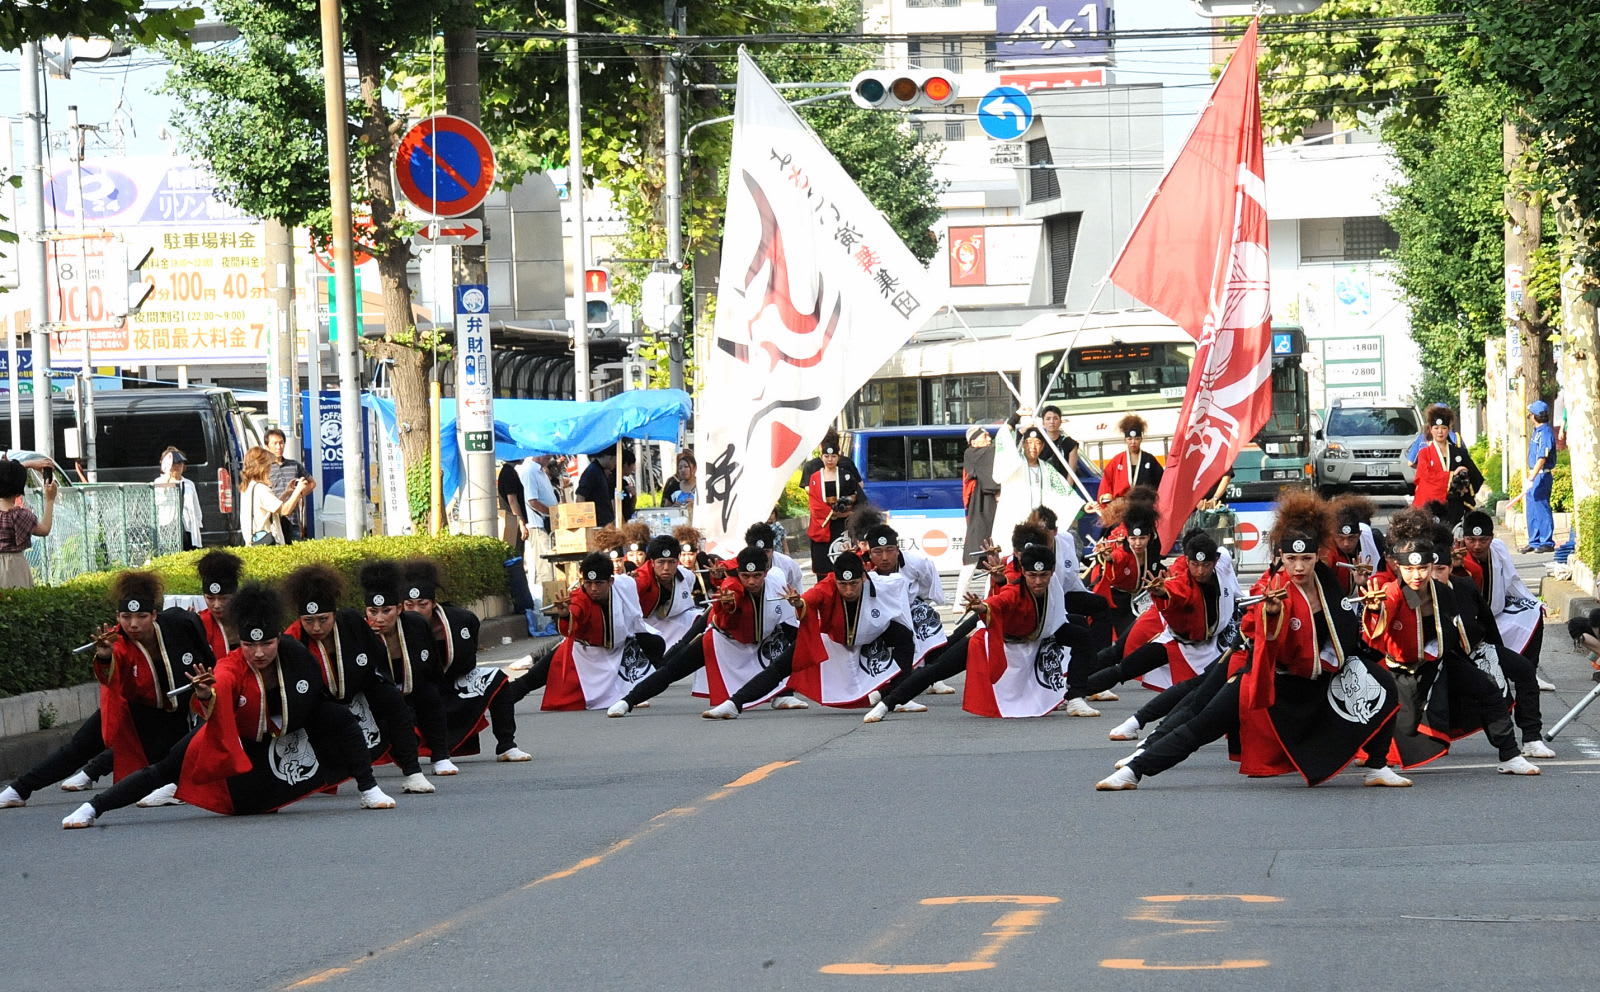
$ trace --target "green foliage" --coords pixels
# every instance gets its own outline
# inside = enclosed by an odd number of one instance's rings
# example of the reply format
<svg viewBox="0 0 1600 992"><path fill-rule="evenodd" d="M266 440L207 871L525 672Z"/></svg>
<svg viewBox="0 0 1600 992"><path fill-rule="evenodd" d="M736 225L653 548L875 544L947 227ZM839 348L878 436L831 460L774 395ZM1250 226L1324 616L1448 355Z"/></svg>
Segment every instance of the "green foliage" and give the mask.
<svg viewBox="0 0 1600 992"><path fill-rule="evenodd" d="M1386 131L1405 179L1391 190L1388 219L1399 235L1396 279L1411 312L1411 334L1427 357L1418 391L1418 403L1453 403L1464 386L1480 401L1486 393L1484 347L1487 337L1501 333L1504 316L1503 265L1504 243L1503 173L1501 162L1501 112L1496 102L1480 89L1463 92L1440 110L1434 127L1390 127Z"/></svg>
<svg viewBox="0 0 1600 992"><path fill-rule="evenodd" d="M42 703L38 709L38 730L49 730L58 723L59 715L56 707L50 703Z"/></svg>
<svg viewBox="0 0 1600 992"><path fill-rule="evenodd" d="M1577 557L1596 574L1600 574L1600 495L1591 495L1578 501L1578 534Z"/></svg>
<svg viewBox="0 0 1600 992"><path fill-rule="evenodd" d="M203 12L199 5L155 7L140 0L28 0L0 4L0 50L13 51L28 42L63 36L116 36L147 44L163 39L183 39L185 32L199 22Z"/></svg>
<svg viewBox="0 0 1600 992"><path fill-rule="evenodd" d="M432 496L432 470L431 455L429 459L408 466L406 470L406 482L408 509L414 527L424 528L428 527Z"/></svg>
<svg viewBox="0 0 1600 992"><path fill-rule="evenodd" d="M810 514L808 493L800 484L800 475L798 470L786 483L778 505L778 517L783 518L797 517L808 520Z"/></svg>
<svg viewBox="0 0 1600 992"><path fill-rule="evenodd" d="M1497 449L1490 452L1488 436L1480 438L1471 450L1474 463L1480 467L1490 491L1486 503L1490 504L1507 498L1507 494L1500 486L1503 459L1502 452Z"/></svg>
<svg viewBox="0 0 1600 992"><path fill-rule="evenodd" d="M1574 497L1570 456L1566 450L1558 451L1556 464L1552 470L1551 508L1554 512L1570 512L1574 505Z"/></svg>
<svg viewBox="0 0 1600 992"><path fill-rule="evenodd" d="M0 662L0 695L11 695L78 684L92 679L88 653L71 655L72 649L92 639L95 630L110 618L109 588L115 573L101 572L80 576L60 585L0 590L0 642L7 645L6 661ZM325 563L346 575L350 588L345 606L359 605L357 574L361 565L371 558L428 557L440 570L442 593L452 601L466 603L505 592L504 561L512 555L509 547L498 539L479 537L370 537L353 541L325 539L280 546L249 546L228 549L245 560L244 577L273 583L304 564ZM200 588L194 565L209 548L156 558L148 567L162 576L168 594L199 594Z"/></svg>

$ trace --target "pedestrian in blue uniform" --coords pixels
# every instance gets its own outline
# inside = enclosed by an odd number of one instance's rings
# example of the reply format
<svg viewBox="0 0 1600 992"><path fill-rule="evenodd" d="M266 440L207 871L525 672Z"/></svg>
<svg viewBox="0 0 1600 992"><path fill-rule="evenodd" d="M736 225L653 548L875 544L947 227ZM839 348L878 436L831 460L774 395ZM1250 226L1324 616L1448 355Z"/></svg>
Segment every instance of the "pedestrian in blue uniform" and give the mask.
<svg viewBox="0 0 1600 992"><path fill-rule="evenodd" d="M1556 457L1556 435L1551 423L1550 408L1543 400L1537 400L1528 406L1529 414L1535 425L1528 447L1528 470L1522 495L1524 499L1527 529L1527 544L1520 549L1521 553L1546 553L1555 551L1553 537L1553 518L1550 501L1553 484L1552 470Z"/></svg>

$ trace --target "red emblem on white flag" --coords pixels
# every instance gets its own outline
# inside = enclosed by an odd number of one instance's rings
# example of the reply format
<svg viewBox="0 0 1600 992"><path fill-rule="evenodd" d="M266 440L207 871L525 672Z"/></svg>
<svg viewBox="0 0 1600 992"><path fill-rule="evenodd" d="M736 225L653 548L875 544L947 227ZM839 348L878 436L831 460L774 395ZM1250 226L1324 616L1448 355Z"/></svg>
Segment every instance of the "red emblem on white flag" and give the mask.
<svg viewBox="0 0 1600 992"><path fill-rule="evenodd" d="M1166 461L1158 502L1162 548L1170 547L1190 514L1233 463L1244 443L1256 434L1270 415L1271 324L1268 241L1261 124L1257 75L1257 25L1253 21L1230 60L1190 136L1138 222L1109 275L1115 284L1186 329L1198 342L1193 368Z"/></svg>

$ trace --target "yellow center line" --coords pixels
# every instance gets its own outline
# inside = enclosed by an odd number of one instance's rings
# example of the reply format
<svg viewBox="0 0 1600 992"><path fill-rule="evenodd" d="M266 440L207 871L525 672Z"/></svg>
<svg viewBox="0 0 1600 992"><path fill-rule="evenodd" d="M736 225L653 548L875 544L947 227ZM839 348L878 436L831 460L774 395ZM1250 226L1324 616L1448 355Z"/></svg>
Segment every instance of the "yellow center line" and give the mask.
<svg viewBox="0 0 1600 992"><path fill-rule="evenodd" d="M758 767L703 798L696 805L675 807L656 815L636 832L613 843L600 852L582 859L568 867L548 874L478 903L428 928L340 966L328 968L283 986L284 992L315 986L350 972L361 966L415 946L484 916L515 896L546 883L569 878L600 864L613 855L647 838L671 823L693 815L706 805L730 795L737 790L762 781L776 771L797 764L797 761L779 761Z"/></svg>
<svg viewBox="0 0 1600 992"><path fill-rule="evenodd" d="M1193 964L1151 964L1142 959L1105 959L1100 962L1100 967L1117 970L1163 971L1203 971L1263 968L1269 965L1269 961L1254 959L1226 960L1220 962Z"/></svg>

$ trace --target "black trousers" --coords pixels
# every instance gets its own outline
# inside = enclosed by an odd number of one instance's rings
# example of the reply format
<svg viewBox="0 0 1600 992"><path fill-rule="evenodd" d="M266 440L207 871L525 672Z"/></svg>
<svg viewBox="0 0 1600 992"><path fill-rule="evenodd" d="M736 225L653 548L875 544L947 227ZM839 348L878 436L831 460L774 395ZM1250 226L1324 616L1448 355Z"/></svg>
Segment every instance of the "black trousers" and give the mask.
<svg viewBox="0 0 1600 992"><path fill-rule="evenodd" d="M1135 717L1143 727L1157 726L1147 739L1147 744L1193 716L1225 684L1227 665L1225 660L1219 660L1199 675L1174 685L1155 695L1136 711Z"/></svg>
<svg viewBox="0 0 1600 992"><path fill-rule="evenodd" d="M365 791L377 786L357 719L345 705L325 699L308 714L305 729L313 747L321 755L331 755L330 761L350 772L360 790ZM178 782L185 754L199 728L181 740L163 757L98 794L90 801L97 817L132 804L156 789Z"/></svg>
<svg viewBox="0 0 1600 992"><path fill-rule="evenodd" d="M1121 683L1137 678L1166 664L1169 658L1166 644L1151 641L1123 657L1119 662L1094 672L1085 681L1090 694L1108 690Z"/></svg>
<svg viewBox="0 0 1600 992"><path fill-rule="evenodd" d="M1515 702L1513 717L1524 742L1542 740L1541 694L1536 679L1536 667L1527 657L1499 646L1496 650L1501 669L1507 680L1512 684Z"/></svg>
<svg viewBox="0 0 1600 992"><path fill-rule="evenodd" d="M386 680L372 679L364 689L367 701L385 742L389 745L389 756L399 770L406 776L420 771L418 742L413 714L398 686Z"/></svg>
<svg viewBox="0 0 1600 992"><path fill-rule="evenodd" d="M1087 620L1087 628L1090 634L1088 645L1090 652L1097 653L1111 645L1114 629L1112 618L1112 608L1101 595L1089 592L1068 591L1065 597L1065 607L1069 613L1084 616Z"/></svg>
<svg viewBox="0 0 1600 992"><path fill-rule="evenodd" d="M450 749L447 717L444 705L441 684L424 676L415 679L412 692L405 697L411 712L412 722L429 748L434 762L450 758Z"/></svg>
<svg viewBox="0 0 1600 992"><path fill-rule="evenodd" d="M108 776L112 773L114 765L112 751L106 749L83 765L81 770L92 780Z"/></svg>
<svg viewBox="0 0 1600 992"><path fill-rule="evenodd" d="M676 682L705 667L703 639L697 636L690 636L679 642L678 646L666 653L663 660L650 675L636 684L624 698L630 707L635 707L659 695Z"/></svg>
<svg viewBox="0 0 1600 992"><path fill-rule="evenodd" d="M1451 654L1444 659L1452 704L1463 703L1466 711L1462 713L1451 712L1450 723L1459 727L1482 726L1486 738L1496 747L1500 761L1504 761L1521 754L1512 728L1513 724L1509 707L1494 680L1463 655Z"/></svg>
<svg viewBox="0 0 1600 992"><path fill-rule="evenodd" d="M795 640L791 637L787 640L783 649L777 658L731 695L731 699L741 711L753 702L773 693L780 683L792 673ZM786 692L781 695L792 695L792 692Z"/></svg>
<svg viewBox="0 0 1600 992"><path fill-rule="evenodd" d="M101 714L98 710L84 722L67 742L11 784L24 799L44 787L60 781L89 764L95 766L99 773L91 773L91 777L98 778L109 774L112 768L112 752L105 747ZM185 710L171 712L143 706L133 706L130 710L132 719L140 731L140 736L148 745L158 741L163 748L185 735L188 719Z"/></svg>

